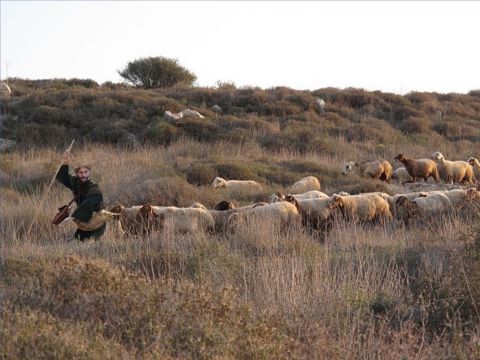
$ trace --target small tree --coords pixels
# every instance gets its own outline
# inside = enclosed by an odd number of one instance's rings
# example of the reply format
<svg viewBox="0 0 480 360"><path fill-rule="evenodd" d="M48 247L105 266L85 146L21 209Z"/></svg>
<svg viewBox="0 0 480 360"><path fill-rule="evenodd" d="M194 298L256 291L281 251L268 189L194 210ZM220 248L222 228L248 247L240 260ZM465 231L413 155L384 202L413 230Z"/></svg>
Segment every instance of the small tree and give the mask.
<svg viewBox="0 0 480 360"><path fill-rule="evenodd" d="M161 88L170 87L180 83L184 83L190 85L197 79L196 75L192 73L185 68L178 64L178 60L161 57L149 57L147 58L141 58L128 63L124 69L118 72L124 79L134 85L148 89L155 88Z"/></svg>

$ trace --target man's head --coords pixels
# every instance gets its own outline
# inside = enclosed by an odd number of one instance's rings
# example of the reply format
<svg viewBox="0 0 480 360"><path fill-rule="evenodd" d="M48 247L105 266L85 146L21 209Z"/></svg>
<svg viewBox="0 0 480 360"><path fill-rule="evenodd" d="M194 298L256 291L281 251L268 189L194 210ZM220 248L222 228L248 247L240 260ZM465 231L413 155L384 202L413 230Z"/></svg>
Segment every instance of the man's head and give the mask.
<svg viewBox="0 0 480 360"><path fill-rule="evenodd" d="M90 175L91 167L88 165L84 164L79 166L74 169L76 175L79 179L82 182L86 182L90 179Z"/></svg>

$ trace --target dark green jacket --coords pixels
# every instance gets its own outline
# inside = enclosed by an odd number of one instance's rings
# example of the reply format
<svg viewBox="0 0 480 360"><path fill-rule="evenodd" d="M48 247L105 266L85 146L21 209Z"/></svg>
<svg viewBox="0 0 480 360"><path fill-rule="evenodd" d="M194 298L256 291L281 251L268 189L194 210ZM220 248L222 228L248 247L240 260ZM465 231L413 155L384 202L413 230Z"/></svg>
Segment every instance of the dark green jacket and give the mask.
<svg viewBox="0 0 480 360"><path fill-rule="evenodd" d="M79 180L77 176L73 176L69 174L69 169L68 165L62 165L55 179L71 190L76 198L75 200L77 207L71 216L83 222L87 222L91 219L93 212L101 209L103 205L103 196L97 184L90 180L84 183Z"/></svg>

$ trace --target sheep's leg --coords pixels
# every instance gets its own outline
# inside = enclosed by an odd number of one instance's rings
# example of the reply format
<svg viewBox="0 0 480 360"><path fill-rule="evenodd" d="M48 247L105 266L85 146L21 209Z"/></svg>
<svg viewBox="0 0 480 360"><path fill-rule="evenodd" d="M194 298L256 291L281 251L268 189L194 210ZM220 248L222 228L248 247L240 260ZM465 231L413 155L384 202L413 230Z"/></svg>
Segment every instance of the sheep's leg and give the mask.
<svg viewBox="0 0 480 360"><path fill-rule="evenodd" d="M416 178L417 177L412 177L412 180L409 180L402 182L402 186L403 185L407 183L414 183Z"/></svg>

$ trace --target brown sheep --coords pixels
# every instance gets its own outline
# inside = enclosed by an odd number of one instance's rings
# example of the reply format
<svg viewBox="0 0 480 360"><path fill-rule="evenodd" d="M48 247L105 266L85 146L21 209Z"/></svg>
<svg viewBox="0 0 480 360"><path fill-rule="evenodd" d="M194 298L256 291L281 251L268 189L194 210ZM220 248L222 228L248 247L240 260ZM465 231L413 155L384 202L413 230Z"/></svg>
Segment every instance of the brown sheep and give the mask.
<svg viewBox="0 0 480 360"><path fill-rule="evenodd" d="M230 201L222 200L224 201L221 201L215 205L214 210L224 211L225 210L234 209L236 208L235 204L234 204Z"/></svg>
<svg viewBox="0 0 480 360"><path fill-rule="evenodd" d="M439 176L438 169L436 164L433 160L429 159L413 159L407 158L402 154L398 154L394 159L403 163L408 172L413 179L402 183L415 182L416 178L423 178L426 183L429 177L433 177L436 182L439 183Z"/></svg>
<svg viewBox="0 0 480 360"><path fill-rule="evenodd" d="M359 175L363 177L369 177L373 179L379 179L385 181L389 183L392 173L392 165L388 161L384 160L380 161L376 160L377 161L372 161L356 163L351 161L344 164L342 170L342 174L345 175L349 174L353 172L358 172Z"/></svg>

